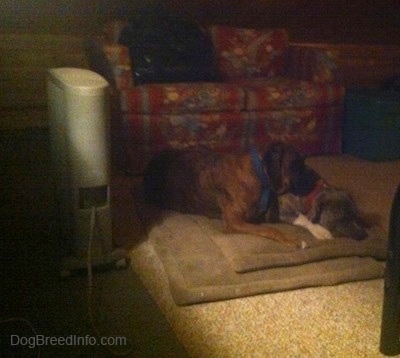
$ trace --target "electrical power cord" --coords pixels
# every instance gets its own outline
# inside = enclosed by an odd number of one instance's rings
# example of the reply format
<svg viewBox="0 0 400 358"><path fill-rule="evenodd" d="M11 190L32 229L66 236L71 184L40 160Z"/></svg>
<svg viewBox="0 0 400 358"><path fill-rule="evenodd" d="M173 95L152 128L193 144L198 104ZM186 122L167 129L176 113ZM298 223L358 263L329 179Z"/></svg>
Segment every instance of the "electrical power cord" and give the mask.
<svg viewBox="0 0 400 358"><path fill-rule="evenodd" d="M95 323L92 305L93 289L93 278L92 255L92 242L93 242L96 225L96 207L92 207L90 217L90 230L88 242L87 253L87 303L88 316L90 324L97 338L100 339L102 337L98 328ZM15 322L21 322L27 325L30 329L35 337L39 336L34 327L30 321L24 318L16 317L6 319L1 319L0 324L5 324ZM130 340L126 338L126 342L128 343L128 348L122 351L118 351L114 349L110 346L106 346L109 352L114 356L126 356L133 352L134 347ZM41 352L40 345L38 345L38 352L36 356L38 358L41 356Z"/></svg>
<svg viewBox="0 0 400 358"><path fill-rule="evenodd" d="M87 304L89 320L92 328L96 335L99 340L102 337L98 328L95 323L93 311L92 307L93 285L93 279L92 256L92 243L94 238L94 234L96 226L96 208L95 206L91 208L90 223L90 231L88 243L87 254L87 276L88 280L87 295ZM125 339L128 343L128 348L122 351L118 351L114 349L107 345L106 347L111 354L115 356L126 356L131 353L134 349L133 345L129 339Z"/></svg>
<svg viewBox="0 0 400 358"><path fill-rule="evenodd" d="M29 327L32 332L34 336L38 336L38 335L34 327L30 321L24 318L16 317L11 317L13 318L4 319L0 320L0 324L4 324L16 322L21 322L25 324ZM40 358L41 354L40 344L39 346L38 344L37 349L38 349L36 357L39 358Z"/></svg>

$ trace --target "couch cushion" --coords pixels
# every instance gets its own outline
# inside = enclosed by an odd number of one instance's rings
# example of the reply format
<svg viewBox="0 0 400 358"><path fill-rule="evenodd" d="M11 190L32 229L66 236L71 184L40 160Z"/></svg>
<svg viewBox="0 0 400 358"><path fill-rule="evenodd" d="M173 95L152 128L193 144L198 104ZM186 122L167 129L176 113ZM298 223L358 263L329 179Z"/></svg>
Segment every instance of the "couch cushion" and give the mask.
<svg viewBox="0 0 400 358"><path fill-rule="evenodd" d="M282 75L285 70L287 59L288 39L288 35L285 29L261 30L229 27L225 26L216 25L208 27L214 46L219 73L223 79L237 78L272 77Z"/></svg>
<svg viewBox="0 0 400 358"><path fill-rule="evenodd" d="M123 110L135 113L147 114L166 113L174 114L191 113L230 111L240 111L245 109L245 97L244 92L240 87L235 84L210 83L204 82L198 82L196 83L153 84L140 85L122 92Z"/></svg>
<svg viewBox="0 0 400 358"><path fill-rule="evenodd" d="M242 86L246 94L246 110L251 111L278 109L301 108L333 104L342 102L344 97L344 88L340 86L331 84L318 83L282 78L277 78L266 80L247 80L236 82L238 85Z"/></svg>

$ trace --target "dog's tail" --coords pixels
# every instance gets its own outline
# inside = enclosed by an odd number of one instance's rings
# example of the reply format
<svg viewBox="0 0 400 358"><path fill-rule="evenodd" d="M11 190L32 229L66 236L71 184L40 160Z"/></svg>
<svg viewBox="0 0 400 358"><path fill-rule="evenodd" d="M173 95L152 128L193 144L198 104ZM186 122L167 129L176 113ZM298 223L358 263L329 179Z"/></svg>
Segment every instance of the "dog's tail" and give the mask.
<svg viewBox="0 0 400 358"><path fill-rule="evenodd" d="M176 156L176 152L172 150L166 150L156 155L148 164L144 173L143 182L143 186L146 203L155 205L159 207L163 207L164 200L165 194L165 186L166 180L169 170L171 163Z"/></svg>

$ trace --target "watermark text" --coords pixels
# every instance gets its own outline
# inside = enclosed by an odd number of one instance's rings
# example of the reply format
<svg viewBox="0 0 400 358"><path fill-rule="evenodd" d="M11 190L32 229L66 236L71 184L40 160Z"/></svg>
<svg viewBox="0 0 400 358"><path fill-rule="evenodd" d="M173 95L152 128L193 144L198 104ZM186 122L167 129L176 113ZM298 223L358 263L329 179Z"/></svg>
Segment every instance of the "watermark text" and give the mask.
<svg viewBox="0 0 400 358"><path fill-rule="evenodd" d="M30 348L34 348L44 346L128 346L127 338L122 336L95 337L89 335L81 336L77 335L61 336L48 336L40 335L28 336L10 335L10 346L24 346Z"/></svg>

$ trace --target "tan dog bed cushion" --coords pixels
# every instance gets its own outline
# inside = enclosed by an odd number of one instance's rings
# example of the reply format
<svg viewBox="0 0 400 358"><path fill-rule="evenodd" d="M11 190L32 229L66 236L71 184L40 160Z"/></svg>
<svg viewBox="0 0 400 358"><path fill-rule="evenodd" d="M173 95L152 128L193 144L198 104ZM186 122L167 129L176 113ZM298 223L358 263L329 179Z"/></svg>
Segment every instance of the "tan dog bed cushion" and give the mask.
<svg viewBox="0 0 400 358"><path fill-rule="evenodd" d="M154 247L168 277L172 296L177 304L182 305L228 299L252 295L314 286L331 285L347 282L382 277L384 272L384 264L378 260L385 259L386 247L385 235L375 228L370 230L368 239L359 242L343 238L330 241L318 242L305 229L285 224L274 224L286 234L306 242L308 247L304 249L289 247L261 237L244 234L224 234L222 221L201 216L182 214L174 212L164 212L153 222L146 221L146 215L142 215L148 230L148 238ZM145 207L141 206L140 213L145 213Z"/></svg>

